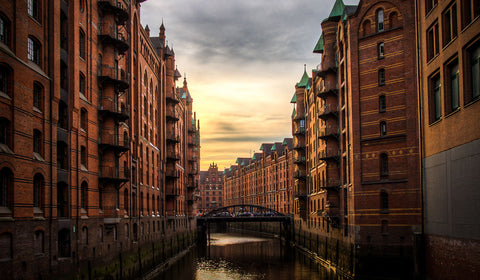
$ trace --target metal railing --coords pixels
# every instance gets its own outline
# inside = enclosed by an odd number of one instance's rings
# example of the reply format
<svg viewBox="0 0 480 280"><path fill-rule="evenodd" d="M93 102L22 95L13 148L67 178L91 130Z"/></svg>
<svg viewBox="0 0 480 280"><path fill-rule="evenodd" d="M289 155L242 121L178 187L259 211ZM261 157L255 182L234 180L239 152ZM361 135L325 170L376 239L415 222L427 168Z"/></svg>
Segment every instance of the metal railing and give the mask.
<svg viewBox="0 0 480 280"><path fill-rule="evenodd" d="M340 156L340 150L338 149L331 149L325 148L325 149L320 151L317 153L318 157L318 160L324 160L328 158L336 158Z"/></svg>
<svg viewBox="0 0 480 280"><path fill-rule="evenodd" d="M105 178L120 179L125 180L129 180L130 176L130 169L127 167L104 166L100 166L100 177Z"/></svg>
<svg viewBox="0 0 480 280"><path fill-rule="evenodd" d="M130 149L130 137L124 137L123 135L119 134L102 134L100 140L100 144L105 145L116 146Z"/></svg>
<svg viewBox="0 0 480 280"><path fill-rule="evenodd" d="M99 110L103 110L108 111L115 113L124 115L129 117L130 113L129 106L121 106L116 102L115 102L114 98L107 97L103 97L105 98L102 98L100 103L99 106Z"/></svg>

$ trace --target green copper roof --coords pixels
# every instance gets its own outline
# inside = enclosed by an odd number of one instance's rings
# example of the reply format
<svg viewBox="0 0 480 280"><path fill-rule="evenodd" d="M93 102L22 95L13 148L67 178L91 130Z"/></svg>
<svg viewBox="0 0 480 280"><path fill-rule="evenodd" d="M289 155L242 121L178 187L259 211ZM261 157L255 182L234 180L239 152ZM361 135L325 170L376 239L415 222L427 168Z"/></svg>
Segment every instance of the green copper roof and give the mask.
<svg viewBox="0 0 480 280"><path fill-rule="evenodd" d="M308 83L309 77L306 71L306 69L305 67L304 73L299 83L297 83L297 87L306 87Z"/></svg>
<svg viewBox="0 0 480 280"><path fill-rule="evenodd" d="M292 114L292 118L295 117L296 113L296 111L294 107Z"/></svg>
<svg viewBox="0 0 480 280"><path fill-rule="evenodd" d="M324 47L324 39L323 32L319 39L313 51L313 53L323 53Z"/></svg>
<svg viewBox="0 0 480 280"><path fill-rule="evenodd" d="M288 145L288 144L286 140L285 138L282 144L284 146Z"/></svg>
<svg viewBox="0 0 480 280"><path fill-rule="evenodd" d="M345 6L342 0L336 0L336 1L332 10L329 16L329 18L342 16L342 15L344 11Z"/></svg>
<svg viewBox="0 0 480 280"><path fill-rule="evenodd" d="M290 102L291 103L296 103L297 101L297 97L296 92L295 92Z"/></svg>
<svg viewBox="0 0 480 280"><path fill-rule="evenodd" d="M275 144L274 144L271 149L271 151L276 151L276 147Z"/></svg>
<svg viewBox="0 0 480 280"><path fill-rule="evenodd" d="M255 153L252 158L252 160L256 160L256 158Z"/></svg>

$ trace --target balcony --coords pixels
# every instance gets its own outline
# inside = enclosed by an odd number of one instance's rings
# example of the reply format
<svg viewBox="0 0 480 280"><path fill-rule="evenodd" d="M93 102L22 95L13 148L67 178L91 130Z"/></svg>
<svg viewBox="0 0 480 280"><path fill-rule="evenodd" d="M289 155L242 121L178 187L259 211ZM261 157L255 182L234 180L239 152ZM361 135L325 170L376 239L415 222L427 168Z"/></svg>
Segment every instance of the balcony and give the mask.
<svg viewBox="0 0 480 280"><path fill-rule="evenodd" d="M117 89L121 91L125 91L129 86L129 73L125 72L124 70L120 70L120 71L116 68L109 65L103 64L102 64L100 73L98 73L99 82L102 86L108 83L110 83L114 84Z"/></svg>
<svg viewBox="0 0 480 280"><path fill-rule="evenodd" d="M295 198L302 199L306 199L307 195L306 191L304 190L295 190L294 193Z"/></svg>
<svg viewBox="0 0 480 280"><path fill-rule="evenodd" d="M99 109L99 114L103 117L107 116L111 116L115 119L122 122L130 118L130 112L128 107L122 106L120 108L113 98L102 98L100 104L98 111Z"/></svg>
<svg viewBox="0 0 480 280"><path fill-rule="evenodd" d="M293 175L293 176L295 179L306 180L306 175L304 171L295 171Z"/></svg>
<svg viewBox="0 0 480 280"><path fill-rule="evenodd" d="M324 126L326 127L321 127L319 130L319 138L322 139L326 139L332 137L338 139L339 134L339 130L338 126Z"/></svg>
<svg viewBox="0 0 480 280"><path fill-rule="evenodd" d="M296 155L294 158L294 164L304 164L306 163L306 159L305 155Z"/></svg>
<svg viewBox="0 0 480 280"><path fill-rule="evenodd" d="M129 18L129 16L128 7L125 7L121 1L117 0L99 0L98 2L98 6L100 10L101 10L105 13L111 13L115 15L116 20L117 24L119 24L123 25Z"/></svg>
<svg viewBox="0 0 480 280"><path fill-rule="evenodd" d="M129 137L125 137L118 134L102 134L100 139L99 142L99 148L102 150L106 150L110 149L114 150L118 152L125 152L129 150L130 150L130 139Z"/></svg>
<svg viewBox="0 0 480 280"><path fill-rule="evenodd" d="M334 66L336 67L331 67L324 69L322 69L317 72L317 75L323 78L327 77L326 76L326 75L331 74L336 74L338 71L338 67Z"/></svg>
<svg viewBox="0 0 480 280"><path fill-rule="evenodd" d="M104 166L100 166L100 174L99 179L101 182L108 183L113 183L118 184L128 182L130 179L130 171L127 167L119 168L121 167Z"/></svg>
<svg viewBox="0 0 480 280"><path fill-rule="evenodd" d="M100 26L98 35L99 41L104 44L111 45L117 49L120 54L124 54L129 48L129 44L128 41L129 37L119 32L117 26L113 23L107 22L103 22Z"/></svg>
<svg viewBox="0 0 480 280"><path fill-rule="evenodd" d="M167 152L167 160L172 160L176 161L180 160L181 156L180 157L180 152L177 151L173 149L168 149Z"/></svg>
<svg viewBox="0 0 480 280"><path fill-rule="evenodd" d="M295 127L293 133L293 135L301 135L305 134L305 127Z"/></svg>
<svg viewBox="0 0 480 280"><path fill-rule="evenodd" d="M338 190L340 186L340 181L339 179L335 179L329 178L331 179L327 179L320 187L321 189L330 190Z"/></svg>
<svg viewBox="0 0 480 280"><path fill-rule="evenodd" d="M167 178L174 179L180 178L180 171L175 169L167 169L166 174L165 174Z"/></svg>
<svg viewBox="0 0 480 280"><path fill-rule="evenodd" d="M180 100L177 95L174 91L170 91L172 92L166 94L166 98L167 104L168 102L170 103L177 104L181 101Z"/></svg>
<svg viewBox="0 0 480 280"><path fill-rule="evenodd" d="M320 107L319 110L319 118L324 119L324 120L329 117L331 116L338 117L338 104L327 104L325 105Z"/></svg>
<svg viewBox="0 0 480 280"><path fill-rule="evenodd" d="M188 194L187 192L186 199L188 203L193 203L195 200L195 196L193 192L189 192Z"/></svg>
<svg viewBox="0 0 480 280"><path fill-rule="evenodd" d="M167 142L174 143L179 143L180 141L180 136L177 134L173 132L170 132L169 134L168 132L166 138Z"/></svg>
<svg viewBox="0 0 480 280"><path fill-rule="evenodd" d="M294 140L294 150L304 150L305 148L305 144L303 140L301 141L297 139L299 138L295 137Z"/></svg>
<svg viewBox="0 0 480 280"><path fill-rule="evenodd" d="M324 150L319 151L317 155L319 161L336 160L338 160L340 156L340 150L338 149L329 149L327 148Z"/></svg>
<svg viewBox="0 0 480 280"><path fill-rule="evenodd" d="M173 121L175 122L179 120L180 119L179 114L175 109L176 108L167 108L166 113L166 117L167 121Z"/></svg>
<svg viewBox="0 0 480 280"><path fill-rule="evenodd" d="M174 186L170 186L165 188L165 194L167 198L174 198L179 196L180 194L180 192L178 188Z"/></svg>
<svg viewBox="0 0 480 280"><path fill-rule="evenodd" d="M317 93L317 97L321 98L325 98L330 95L334 96L338 96L338 89L334 88L335 89L327 89L320 91Z"/></svg>

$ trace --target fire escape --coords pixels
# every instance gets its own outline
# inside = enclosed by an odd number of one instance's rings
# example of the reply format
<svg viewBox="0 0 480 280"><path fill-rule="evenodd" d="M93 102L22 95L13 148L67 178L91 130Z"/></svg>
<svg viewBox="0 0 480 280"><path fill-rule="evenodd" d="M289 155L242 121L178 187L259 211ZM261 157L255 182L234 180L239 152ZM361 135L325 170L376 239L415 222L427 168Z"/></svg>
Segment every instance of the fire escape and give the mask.
<svg viewBox="0 0 480 280"><path fill-rule="evenodd" d="M177 146L181 142L180 133L177 129L176 123L179 121L180 117L176 109L176 105L181 101L174 90L172 90L166 93L166 110L167 132L167 166L165 179L166 179L165 195L166 203L166 213L169 218L174 218L176 215L176 202L177 198L180 194L180 188L178 188L177 182L181 175L180 170L177 169L177 163L181 158L179 150Z"/></svg>

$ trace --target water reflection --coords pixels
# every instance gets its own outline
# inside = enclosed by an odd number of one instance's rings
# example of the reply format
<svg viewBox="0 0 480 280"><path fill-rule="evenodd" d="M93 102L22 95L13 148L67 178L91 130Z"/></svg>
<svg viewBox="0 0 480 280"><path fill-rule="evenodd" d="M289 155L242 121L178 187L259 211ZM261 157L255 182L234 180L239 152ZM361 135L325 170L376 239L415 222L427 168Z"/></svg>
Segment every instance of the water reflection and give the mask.
<svg viewBox="0 0 480 280"><path fill-rule="evenodd" d="M172 266L172 267L157 279L194 280L208 280L212 279L219 280L261 280L310 280L337 279L320 266L296 251L282 246L279 240L273 239L244 236L237 234L212 234L211 246L198 247Z"/></svg>

